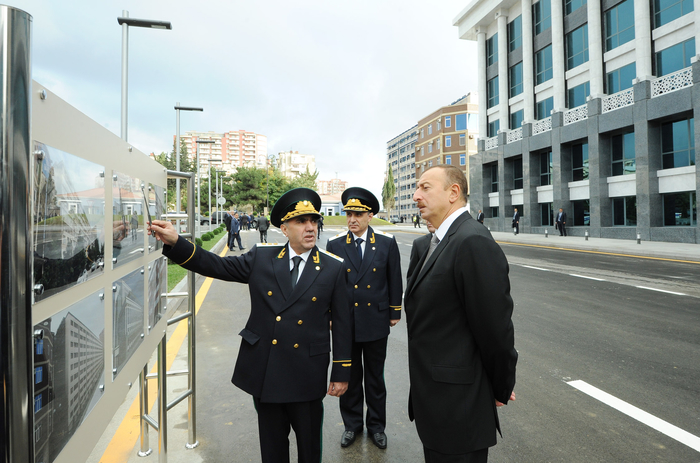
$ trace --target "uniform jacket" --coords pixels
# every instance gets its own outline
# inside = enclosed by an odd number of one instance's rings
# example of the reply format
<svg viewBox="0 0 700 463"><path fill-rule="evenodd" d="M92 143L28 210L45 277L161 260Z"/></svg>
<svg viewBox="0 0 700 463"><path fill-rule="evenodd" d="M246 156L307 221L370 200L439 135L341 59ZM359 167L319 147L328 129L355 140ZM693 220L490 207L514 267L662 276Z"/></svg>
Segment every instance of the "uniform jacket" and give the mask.
<svg viewBox="0 0 700 463"><path fill-rule="evenodd" d="M231 222L233 221L233 217L230 214L226 213L224 215L223 221L226 226L226 230L229 231L231 230Z"/></svg>
<svg viewBox="0 0 700 463"><path fill-rule="evenodd" d="M407 317L410 379L409 417L415 420L419 436L426 447L446 454L461 454L495 445L498 420L494 399L506 404L514 387L517 356L514 346L514 329L511 319L513 304L510 294L507 260L487 229L476 222L468 212L463 212L453 223L422 269L427 247L419 259L411 263L404 302Z"/></svg>
<svg viewBox="0 0 700 463"><path fill-rule="evenodd" d="M389 335L391 319L400 319L403 288L400 264L400 254L396 241L392 235L368 227L366 243L362 261L359 260L352 232L342 233L328 240L326 247L328 251L343 258L347 274L347 281L349 297L354 314L354 340L358 342L367 342L380 339Z"/></svg>
<svg viewBox="0 0 700 463"><path fill-rule="evenodd" d="M181 237L174 247L164 246L164 254L185 268L209 277L248 284L251 301L251 312L245 327L239 334L242 340L232 379L233 384L264 402L281 403L310 401L324 397L328 387L327 378L333 336L333 365L331 371L331 382L349 382L351 361L351 316L346 289L346 272L342 260L314 247L294 289L292 287L287 245L257 245L245 255L222 257L197 247ZM333 331L329 330L329 321L333 321Z"/></svg>
<svg viewBox="0 0 700 463"><path fill-rule="evenodd" d="M267 231L269 227L269 220L264 216L260 216L255 220L257 220L258 228L259 231Z"/></svg>

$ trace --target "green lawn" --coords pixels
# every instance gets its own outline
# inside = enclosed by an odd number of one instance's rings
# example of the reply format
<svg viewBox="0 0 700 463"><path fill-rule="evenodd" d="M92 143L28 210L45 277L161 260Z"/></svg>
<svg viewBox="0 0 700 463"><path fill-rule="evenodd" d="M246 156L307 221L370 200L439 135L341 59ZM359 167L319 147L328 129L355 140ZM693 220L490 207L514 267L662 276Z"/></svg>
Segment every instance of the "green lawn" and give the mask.
<svg viewBox="0 0 700 463"><path fill-rule="evenodd" d="M168 276L168 292L172 291L172 290L187 274L187 270L173 263L169 259L167 268ZM224 239L227 235L224 229L224 233L215 236L212 240L203 242L202 248L206 250L210 250L218 243L220 239Z"/></svg>

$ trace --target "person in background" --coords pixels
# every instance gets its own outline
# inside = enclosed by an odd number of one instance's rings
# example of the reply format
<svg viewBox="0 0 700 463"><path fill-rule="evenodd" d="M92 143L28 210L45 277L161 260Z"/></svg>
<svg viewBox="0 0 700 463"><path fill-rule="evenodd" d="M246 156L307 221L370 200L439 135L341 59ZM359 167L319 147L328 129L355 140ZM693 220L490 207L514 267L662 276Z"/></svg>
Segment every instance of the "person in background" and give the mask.
<svg viewBox="0 0 700 463"><path fill-rule="evenodd" d="M321 215L318 222L318 238L320 239L321 234L323 230L324 220L324 216L322 213Z"/></svg>
<svg viewBox="0 0 700 463"><path fill-rule="evenodd" d="M567 236L566 229L566 224L567 216L565 212L564 213L562 208L560 208L556 218L556 223L557 227L560 232L560 236Z"/></svg>
<svg viewBox="0 0 700 463"><path fill-rule="evenodd" d="M262 214L261 213L257 219L257 224L258 230L260 234L260 243L267 243L267 234L270 223L267 217Z"/></svg>
<svg viewBox="0 0 700 463"><path fill-rule="evenodd" d="M476 220L480 223L483 224L484 222L484 214L481 209L479 209Z"/></svg>
<svg viewBox="0 0 700 463"><path fill-rule="evenodd" d="M239 215L236 211L231 222L231 237L229 243L229 249L234 252L235 248L235 243L236 241L240 250L246 249L242 245L240 234L242 228L241 223L239 219Z"/></svg>
<svg viewBox="0 0 700 463"><path fill-rule="evenodd" d="M520 215L517 208L514 208L514 213L512 221L512 229L513 227L515 235L519 234L519 221Z"/></svg>

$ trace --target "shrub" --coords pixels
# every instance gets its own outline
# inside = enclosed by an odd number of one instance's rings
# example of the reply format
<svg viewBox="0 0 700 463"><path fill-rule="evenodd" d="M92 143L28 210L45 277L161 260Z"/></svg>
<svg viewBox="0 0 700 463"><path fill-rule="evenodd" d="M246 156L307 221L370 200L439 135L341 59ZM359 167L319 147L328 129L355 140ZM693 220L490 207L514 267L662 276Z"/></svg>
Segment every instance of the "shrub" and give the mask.
<svg viewBox="0 0 700 463"><path fill-rule="evenodd" d="M206 234L202 235L202 240L205 241L209 241L213 238L212 237L211 233L204 233Z"/></svg>
<svg viewBox="0 0 700 463"><path fill-rule="evenodd" d="M203 242L201 238L196 238L195 241L196 245L201 247Z"/></svg>

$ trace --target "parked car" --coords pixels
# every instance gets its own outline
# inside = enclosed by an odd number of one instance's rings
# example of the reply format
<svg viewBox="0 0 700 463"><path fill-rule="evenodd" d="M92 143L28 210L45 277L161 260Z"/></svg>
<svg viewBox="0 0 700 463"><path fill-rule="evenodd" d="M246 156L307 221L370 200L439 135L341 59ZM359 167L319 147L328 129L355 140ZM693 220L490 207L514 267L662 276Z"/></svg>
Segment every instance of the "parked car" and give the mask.
<svg viewBox="0 0 700 463"><path fill-rule="evenodd" d="M224 223L224 219L226 212L224 211L219 211L212 213L211 219L211 223L214 224L220 223Z"/></svg>
<svg viewBox="0 0 700 463"><path fill-rule="evenodd" d="M210 221L210 218L206 216L201 216L198 214L195 215L195 220L198 220L200 223L200 225L209 225Z"/></svg>

